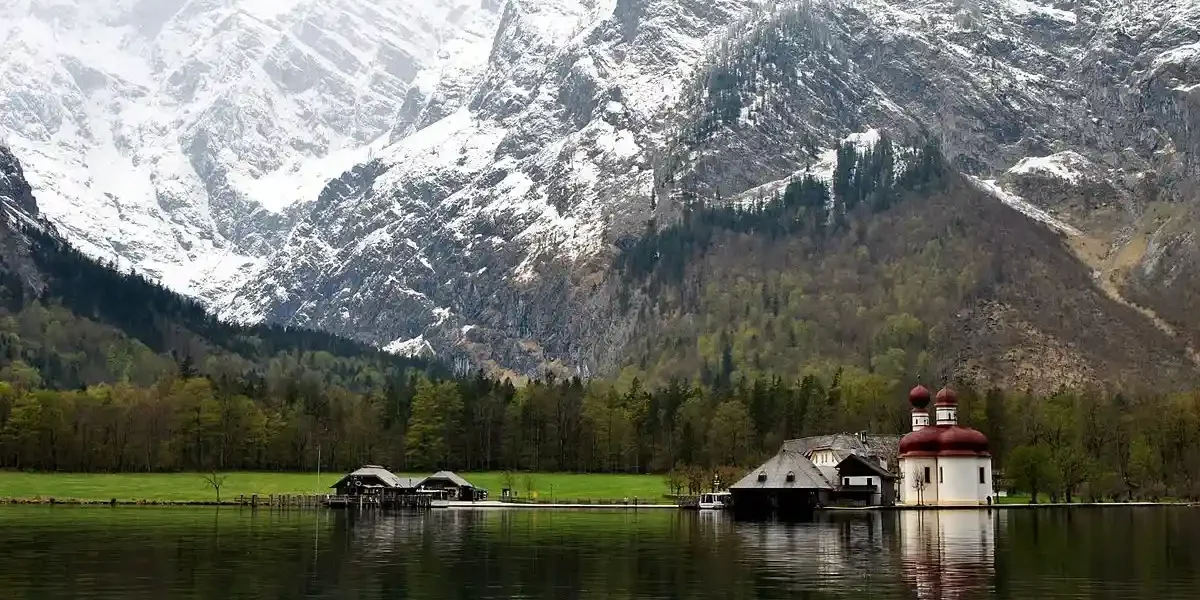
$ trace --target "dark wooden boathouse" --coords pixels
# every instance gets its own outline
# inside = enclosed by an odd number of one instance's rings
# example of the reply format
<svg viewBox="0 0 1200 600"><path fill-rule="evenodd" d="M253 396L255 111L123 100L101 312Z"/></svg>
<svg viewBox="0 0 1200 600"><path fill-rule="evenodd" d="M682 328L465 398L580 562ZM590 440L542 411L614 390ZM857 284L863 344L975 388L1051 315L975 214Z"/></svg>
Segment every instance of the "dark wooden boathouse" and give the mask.
<svg viewBox="0 0 1200 600"><path fill-rule="evenodd" d="M478 488L454 472L448 471L440 471L422 480L417 484L419 493L432 496L436 499L460 501L479 501L486 500L488 494L486 489Z"/></svg>
<svg viewBox="0 0 1200 600"><path fill-rule="evenodd" d="M326 505L332 507L424 508L430 506L430 497L418 494L418 487L424 479L399 477L380 465L366 465L346 475L331 487L337 492L326 500Z"/></svg>
<svg viewBox="0 0 1200 600"><path fill-rule="evenodd" d="M801 453L784 449L730 487L735 511L741 515L756 516L773 514L802 516L810 513L824 501L824 496L835 488L808 459Z"/></svg>

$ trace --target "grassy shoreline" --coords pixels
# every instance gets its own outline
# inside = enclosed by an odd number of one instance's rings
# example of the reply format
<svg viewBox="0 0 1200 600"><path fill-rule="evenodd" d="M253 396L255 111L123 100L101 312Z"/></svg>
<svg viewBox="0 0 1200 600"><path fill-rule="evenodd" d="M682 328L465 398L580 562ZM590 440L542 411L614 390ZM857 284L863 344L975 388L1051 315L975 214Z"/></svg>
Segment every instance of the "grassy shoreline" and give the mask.
<svg viewBox="0 0 1200 600"><path fill-rule="evenodd" d="M216 495L205 481L203 473L37 473L0 471L0 502L41 502L102 504L115 501L120 504L216 504ZM667 491L663 477L657 475L540 473L513 473L512 482L520 496L546 500L600 500L637 499L641 502L668 502L663 496ZM230 503L239 496L306 495L330 493L329 487L345 475L341 472L303 473L254 472L240 471L220 474L226 477L220 493L222 503ZM489 489L493 499L498 499L505 484L505 475L500 472L460 473L474 485ZM399 474L418 477L424 474Z"/></svg>

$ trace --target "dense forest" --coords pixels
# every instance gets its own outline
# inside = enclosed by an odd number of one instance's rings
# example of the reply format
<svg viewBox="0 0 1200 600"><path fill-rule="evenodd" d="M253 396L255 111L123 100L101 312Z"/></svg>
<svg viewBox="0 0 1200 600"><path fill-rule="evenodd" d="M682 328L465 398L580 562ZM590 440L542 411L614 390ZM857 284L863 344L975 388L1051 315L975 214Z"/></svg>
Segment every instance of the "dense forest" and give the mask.
<svg viewBox="0 0 1200 600"><path fill-rule="evenodd" d="M401 471L509 469L513 470L635 473L747 468L776 450L784 439L840 431L902 432L908 429L908 408L902 388L882 376L851 368L792 381L776 378L724 381L706 388L675 382L648 390L635 381L627 388L575 379L536 381L520 388L483 377L437 381L420 374L373 392L358 393L312 380L285 380L263 389L169 372L150 388L121 383L66 391L40 390L37 369L15 362L0 373L0 468L83 471L135 471L259 469L314 470L320 448L322 469L351 469L363 463L380 463ZM1200 497L1200 392L1162 396L1062 390L1048 396L979 389L960 382L960 419L990 436L994 456L1007 484L1059 498Z"/></svg>

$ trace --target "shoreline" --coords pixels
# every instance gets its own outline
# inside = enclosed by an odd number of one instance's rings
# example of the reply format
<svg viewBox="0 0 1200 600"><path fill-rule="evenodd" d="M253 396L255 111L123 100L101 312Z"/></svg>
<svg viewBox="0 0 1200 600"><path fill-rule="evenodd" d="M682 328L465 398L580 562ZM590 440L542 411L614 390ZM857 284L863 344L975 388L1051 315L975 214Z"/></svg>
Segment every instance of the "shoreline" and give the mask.
<svg viewBox="0 0 1200 600"><path fill-rule="evenodd" d="M260 509L274 511L353 510L327 507L319 503L270 502L267 498L260 498L258 503L237 499L217 501L182 500L92 500L69 498L0 498L0 509L5 506L123 507L222 507ZM997 504L989 506L878 506L850 507L828 506L815 509L816 513L925 511L930 512L953 511L1065 509L1140 508L1200 508L1200 502L1119 502L1115 503L1081 503ZM652 503L521 503L494 501L434 501L429 510L657 510L688 510L676 504ZM403 510L388 510L384 512L406 512ZM696 511L701 512L731 512L727 511Z"/></svg>
<svg viewBox="0 0 1200 600"><path fill-rule="evenodd" d="M819 511L847 512L852 511L878 511L883 512L926 511L999 510L1013 509L1018 510L1061 508L1102 508L1125 507L1133 508L1146 507L1177 507L1200 508L1200 502L1090 502L1086 503L1022 503L978 505L922 506L882 506L860 507L821 507Z"/></svg>
<svg viewBox="0 0 1200 600"><path fill-rule="evenodd" d="M680 506L675 504L653 503L615 503L601 504L565 503L518 503L495 501L480 501L476 502L462 501L434 501L431 508L435 510L494 510L517 509L525 510L540 509L572 510L601 509L635 510L646 509L658 510L667 509L682 510Z"/></svg>

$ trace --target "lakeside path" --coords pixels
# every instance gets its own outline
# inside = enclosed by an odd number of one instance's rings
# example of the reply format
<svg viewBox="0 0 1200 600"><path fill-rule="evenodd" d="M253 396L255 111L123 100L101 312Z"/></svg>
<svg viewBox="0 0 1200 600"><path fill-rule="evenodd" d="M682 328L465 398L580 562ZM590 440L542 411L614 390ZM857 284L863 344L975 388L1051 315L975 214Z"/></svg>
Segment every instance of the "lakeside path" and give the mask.
<svg viewBox="0 0 1200 600"><path fill-rule="evenodd" d="M216 494L205 481L204 473L36 473L0 471L0 502L39 503L90 504L169 504L194 505L216 504ZM559 503L622 504L628 502L674 504L662 496L667 491L663 476L657 475L544 473L513 473L511 482L522 497ZM234 504L237 497L302 496L331 493L330 487L343 476L343 472L302 473L241 472L219 473L226 478L220 490L222 504ZM499 472L459 473L475 485L489 490L493 498L498 498L505 485L505 475ZM421 477L429 473L397 473L403 477Z"/></svg>

